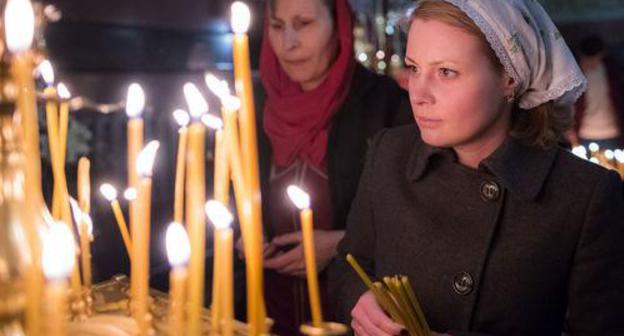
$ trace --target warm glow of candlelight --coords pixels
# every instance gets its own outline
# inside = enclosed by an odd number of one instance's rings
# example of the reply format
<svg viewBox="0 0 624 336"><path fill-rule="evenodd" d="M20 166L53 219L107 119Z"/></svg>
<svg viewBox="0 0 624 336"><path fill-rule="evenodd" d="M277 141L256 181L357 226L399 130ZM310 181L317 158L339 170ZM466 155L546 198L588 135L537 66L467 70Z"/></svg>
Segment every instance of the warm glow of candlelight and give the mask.
<svg viewBox="0 0 624 336"><path fill-rule="evenodd" d="M172 114L174 119L176 122L180 127L187 127L190 121L190 117L188 113L185 110L181 109L176 109Z"/></svg>
<svg viewBox="0 0 624 336"><path fill-rule="evenodd" d="M589 149L592 153L598 152L600 148L598 144L593 142L588 145Z"/></svg>
<svg viewBox="0 0 624 336"><path fill-rule="evenodd" d="M71 98L71 96L70 92L67 87L64 83L60 82L57 86L57 91L60 98L65 100Z"/></svg>
<svg viewBox="0 0 624 336"><path fill-rule="evenodd" d="M221 202L213 200L211 200L206 203L205 208L206 213L208 217L213 224L217 229L225 229L230 227L233 217L229 210Z"/></svg>
<svg viewBox="0 0 624 336"><path fill-rule="evenodd" d="M192 83L189 82L184 85L183 89L185 98L188 105L191 117L195 120L200 120L201 116L209 111L209 106L205 99L197 87Z"/></svg>
<svg viewBox="0 0 624 336"><path fill-rule="evenodd" d="M4 15L4 27L6 35L6 43L9 50L13 53L19 53L28 50L31 46L34 34L35 22L35 17L33 8L31 2L28 0L8 0L6 4Z"/></svg>
<svg viewBox="0 0 624 336"><path fill-rule="evenodd" d="M615 150L614 155L616 159L619 163L624 163L624 151L617 149L619 150Z"/></svg>
<svg viewBox="0 0 624 336"><path fill-rule="evenodd" d="M240 100L237 96L228 95L223 97L222 97L221 101L223 105L226 109L233 110L237 110L240 108L241 104Z"/></svg>
<svg viewBox="0 0 624 336"><path fill-rule="evenodd" d="M53 85L55 79L54 72L52 65L50 61L46 59L41 62L37 67L37 71L42 78L48 87Z"/></svg>
<svg viewBox="0 0 624 336"><path fill-rule="evenodd" d="M577 146L572 149L572 153L579 157L584 159L586 160L588 159L587 154L587 149L583 146Z"/></svg>
<svg viewBox="0 0 624 336"><path fill-rule="evenodd" d="M606 159L609 160L613 160L615 158L615 154L613 150L606 150L604 153Z"/></svg>
<svg viewBox="0 0 624 336"><path fill-rule="evenodd" d="M591 157L589 161L596 164L600 164L600 163L599 159L595 157Z"/></svg>
<svg viewBox="0 0 624 336"><path fill-rule="evenodd" d="M85 213L80 207L77 201L72 197L70 197L70 204L74 221L79 225L84 222L87 227L87 234L92 237L93 231L93 223L91 218L89 214Z"/></svg>
<svg viewBox="0 0 624 336"><path fill-rule="evenodd" d="M99 189L101 194L110 202L111 202L117 198L117 192L116 188L112 185L108 183L105 183L101 185Z"/></svg>
<svg viewBox="0 0 624 336"><path fill-rule="evenodd" d="M222 119L211 114L206 113L208 114L204 114L201 118L202 123L208 127L212 129L218 130L223 128L223 123Z"/></svg>
<svg viewBox="0 0 624 336"><path fill-rule="evenodd" d="M177 222L172 222L168 227L166 233L166 249L169 262L172 267L178 267L187 264L190 257L190 241L186 230L182 224Z"/></svg>
<svg viewBox="0 0 624 336"><path fill-rule="evenodd" d="M295 205L295 206L301 210L310 208L310 198L308 194L304 190L299 187L294 185L290 185L287 189L288 195Z"/></svg>
<svg viewBox="0 0 624 336"><path fill-rule="evenodd" d="M230 90L229 86L225 80L220 80L215 76L211 73L207 73L205 76L205 82L207 86L213 94L220 98L230 94Z"/></svg>
<svg viewBox="0 0 624 336"><path fill-rule="evenodd" d="M248 31L251 19L251 14L248 6L244 3L240 1L235 1L231 6L231 26L233 31L237 34L244 34Z"/></svg>
<svg viewBox="0 0 624 336"><path fill-rule="evenodd" d="M149 142L139 154L137 158L136 166L137 172L140 176L147 177L151 177L152 175L153 166L156 154L160 145L158 141L154 140Z"/></svg>
<svg viewBox="0 0 624 336"><path fill-rule="evenodd" d="M126 112L129 118L135 118L140 117L143 111L145 104L145 95L143 90L141 86L136 83L132 83L128 88L127 93L126 108Z"/></svg>
<svg viewBox="0 0 624 336"><path fill-rule="evenodd" d="M125 190L123 194L124 198L128 201L134 201L137 197L137 192L136 188L131 187L126 189Z"/></svg>
<svg viewBox="0 0 624 336"><path fill-rule="evenodd" d="M72 233L66 225L60 222L56 222L49 227L43 241L42 258L42 265L45 276L50 280L60 280L68 277L72 271L75 261L76 251Z"/></svg>

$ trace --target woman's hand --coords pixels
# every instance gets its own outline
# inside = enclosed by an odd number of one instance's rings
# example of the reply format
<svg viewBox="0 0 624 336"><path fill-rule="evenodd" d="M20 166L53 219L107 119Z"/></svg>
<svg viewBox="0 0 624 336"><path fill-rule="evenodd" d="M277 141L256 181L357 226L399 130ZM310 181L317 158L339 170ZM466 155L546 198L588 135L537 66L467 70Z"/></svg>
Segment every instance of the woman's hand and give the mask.
<svg viewBox="0 0 624 336"><path fill-rule="evenodd" d="M303 246L303 240L301 231L285 234L274 238L270 244L278 249L292 245L296 245L285 252L279 252L273 256L266 257L264 261L264 267L275 270L280 273L295 276L304 277L306 273ZM332 231L320 230L315 230L314 235L315 253L317 268L318 272L322 271L331 261L337 255L336 248L338 243L344 235L344 230L336 230ZM267 250L274 250L270 246Z"/></svg>
<svg viewBox="0 0 624 336"><path fill-rule="evenodd" d="M395 322L390 318L389 318L378 304L372 292L369 290L362 295L351 312L352 319L351 326L357 336L387 336L400 335L404 328L403 326Z"/></svg>
<svg viewBox="0 0 624 336"><path fill-rule="evenodd" d="M362 295L351 312L352 318L351 326L354 331L356 336L383 336L408 335L405 328L388 317L378 304L372 292L369 290ZM450 335L431 332L431 336L452 336Z"/></svg>

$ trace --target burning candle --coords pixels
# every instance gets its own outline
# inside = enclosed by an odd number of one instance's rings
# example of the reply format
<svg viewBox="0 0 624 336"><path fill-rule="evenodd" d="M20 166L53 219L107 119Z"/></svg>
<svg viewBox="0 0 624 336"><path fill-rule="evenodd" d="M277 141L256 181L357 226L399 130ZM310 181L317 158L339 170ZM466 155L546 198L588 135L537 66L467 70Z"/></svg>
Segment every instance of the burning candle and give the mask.
<svg viewBox="0 0 624 336"><path fill-rule="evenodd" d="M219 331L221 336L229 336L233 335L233 319L234 315L233 302L233 232L230 226L233 220L233 216L222 203L213 200L206 203L205 210L208 217L215 227L214 240L214 259L213 282L213 298L212 309L216 308L217 314L213 314L212 327L212 332Z"/></svg>
<svg viewBox="0 0 624 336"><path fill-rule="evenodd" d="M45 310L45 335L54 336L63 336L67 335L67 326L68 320L67 305L67 278L74 268L75 258L75 244L72 233L67 226L62 223L55 223L49 227L44 239L42 253L42 264L44 273L48 281L45 290L46 299Z"/></svg>
<svg viewBox="0 0 624 336"><path fill-rule="evenodd" d="M131 258L132 252L132 245L129 234L127 224L117 198L117 191L113 185L105 183L100 186L100 192L110 203L111 208L113 212L119 229L122 237L123 242L127 252L129 258Z"/></svg>
<svg viewBox="0 0 624 336"><path fill-rule="evenodd" d="M201 331L201 320L203 304L204 290L205 258L205 218L202 209L205 202L205 128L200 119L209 109L207 103L195 85L191 83L186 83L183 89L191 117L191 124L188 131L188 142L186 184L186 212L185 217L190 238L191 248L189 271L189 292L188 335L199 335Z"/></svg>
<svg viewBox="0 0 624 336"><path fill-rule="evenodd" d="M136 164L138 155L143 147L143 137L144 125L143 120L141 117L145 104L145 96L142 87L136 83L132 83L128 88L127 92L126 109L126 113L129 119L128 124L128 183L130 187L137 187L138 181L138 176L136 170Z"/></svg>
<svg viewBox="0 0 624 336"><path fill-rule="evenodd" d="M87 288L91 288L92 282L91 258L90 249L90 239L93 229L92 222L88 214L83 212L77 201L70 197L70 202L74 220L76 224L80 239L80 253L83 279L83 283Z"/></svg>
<svg viewBox="0 0 624 336"><path fill-rule="evenodd" d="M137 217L131 228L133 253L131 267L131 291L133 303L133 315L139 327L139 335L147 335L150 329L148 304L149 290L149 255L150 221L152 174L154 159L159 146L159 141L150 141L138 155L136 163L136 172L140 179L138 186L138 196L136 200L136 205Z"/></svg>
<svg viewBox="0 0 624 336"><path fill-rule="evenodd" d="M166 249L171 269L170 273L169 308L168 333L170 336L185 335L184 324L184 305L186 301L186 286L187 274L186 265L190 256L190 244L188 235L183 225L177 222L173 222L168 227L166 233Z"/></svg>
<svg viewBox="0 0 624 336"><path fill-rule="evenodd" d="M188 132L187 127L190 121L190 117L187 112L181 109L178 109L173 112L173 116L180 128L178 133L179 135L176 168L174 207L174 221L180 223L184 222L183 221L184 191L185 163L186 161L186 156L187 136Z"/></svg>
<svg viewBox="0 0 624 336"><path fill-rule="evenodd" d="M69 100L71 97L71 95L65 84L59 83L57 87L58 96L60 100L59 107L59 144L60 148L59 151L60 161L64 164L66 160L67 140L68 127L69 119Z"/></svg>
<svg viewBox="0 0 624 336"><path fill-rule="evenodd" d="M44 91L48 144L54 181L52 203L52 214L55 220L61 220L61 208L63 200L63 194L61 188L62 171L63 167L59 157L58 117L57 92L54 86L54 72L51 63L47 60L43 60L36 69L46 84Z"/></svg>
<svg viewBox="0 0 624 336"><path fill-rule="evenodd" d="M4 21L5 40L8 51L12 53L10 69L17 89L17 97L16 106L22 117L22 133L24 137L24 150L26 162L25 186L26 192L26 202L32 207L31 211L40 211L39 205L44 204L39 185L41 181L38 119L36 106L35 87L34 80L32 75L33 65L32 55L28 52L32 43L34 33L35 17L31 2L27 0L7 0L5 4ZM36 233L37 228L33 225L28 231L28 240L32 250L33 260L33 266L27 271L26 290L26 329L28 335L39 335L41 322L40 317L42 280L40 265L40 259L41 255L39 238Z"/></svg>
<svg viewBox="0 0 624 336"><path fill-rule="evenodd" d="M215 149L214 172L214 188L213 193L216 200L224 204L228 204L229 200L229 183L230 175L225 137L223 129L223 123L220 118L218 123L210 119L206 118L205 124L213 123L212 128L216 129L215 136ZM213 74L207 74L205 77L205 81L210 90L219 98L229 95L229 89L224 81L219 81ZM222 116L224 114L223 109L226 107L222 104ZM208 117L214 118L213 116L205 115Z"/></svg>
<svg viewBox="0 0 624 336"><path fill-rule="evenodd" d="M322 327L323 320L321 310L317 271L316 266L314 244L314 236L312 216L312 211L310 208L310 199L309 195L297 186L292 185L287 188L287 193L293 202L300 211L300 216L303 239L308 289L312 319L312 323L314 327Z"/></svg>

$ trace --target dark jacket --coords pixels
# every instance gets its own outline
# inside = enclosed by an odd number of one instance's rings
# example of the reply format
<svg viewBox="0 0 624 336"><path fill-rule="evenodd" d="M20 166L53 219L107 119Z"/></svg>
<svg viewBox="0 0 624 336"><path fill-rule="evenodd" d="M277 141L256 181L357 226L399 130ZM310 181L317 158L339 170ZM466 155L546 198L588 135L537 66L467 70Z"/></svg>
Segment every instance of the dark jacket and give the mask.
<svg viewBox="0 0 624 336"><path fill-rule="evenodd" d="M407 93L399 87L395 81L389 77L377 75L358 64L355 69L349 93L345 101L336 113L332 122L328 137L327 154L327 170L330 187L332 203L334 210L333 216L336 229L344 229L347 215L356 192L358 183L364 164L367 146L367 142L381 129L399 125L414 123ZM268 194L270 169L271 165L271 146L263 127L263 93L259 92L259 105L257 109L257 125L259 141L259 158L262 194ZM268 219L264 216L265 229L270 238L272 235ZM266 204L263 204L263 214L267 214Z"/></svg>
<svg viewBox="0 0 624 336"><path fill-rule="evenodd" d="M609 58L605 58L603 62L605 67L608 81L609 93L613 107L618 127L620 131L620 142L624 145L624 98L622 95L624 88L624 79L621 75L624 69L613 60ZM587 105L585 92L577 101L575 105L575 131L578 133L581 127Z"/></svg>
<svg viewBox="0 0 624 336"><path fill-rule="evenodd" d="M383 132L376 137L368 156L360 185L349 216L346 236L339 246L339 256L330 270L330 282L343 322L350 323L350 311L366 288L344 260L345 253L350 253L375 277L403 274L409 277L432 329L457 335L476 333L496 335L561 335L563 329L571 335L624 335L624 206L621 182L616 173L579 159L559 148L543 150L527 147L509 139L475 170L458 164L453 150L430 147L423 143L415 126L407 126Z"/></svg>

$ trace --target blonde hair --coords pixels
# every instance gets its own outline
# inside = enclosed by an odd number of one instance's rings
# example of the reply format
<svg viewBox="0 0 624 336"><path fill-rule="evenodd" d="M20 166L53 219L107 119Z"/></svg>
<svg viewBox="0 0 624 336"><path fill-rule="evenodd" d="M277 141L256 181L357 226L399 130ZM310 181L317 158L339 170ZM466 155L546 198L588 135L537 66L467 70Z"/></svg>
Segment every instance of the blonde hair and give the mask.
<svg viewBox="0 0 624 336"><path fill-rule="evenodd" d="M530 146L547 147L557 144L567 130L572 126L573 117L569 110L555 109L552 101L528 110L520 109L515 103L512 112L512 123L510 131L511 136ZM410 17L410 22L416 19L439 21L451 25L477 37L481 42L483 50L488 57L494 70L501 72L505 71L503 66L496 54L489 44L485 36L477 25L463 12L455 6L443 0L421 0L417 8Z"/></svg>

